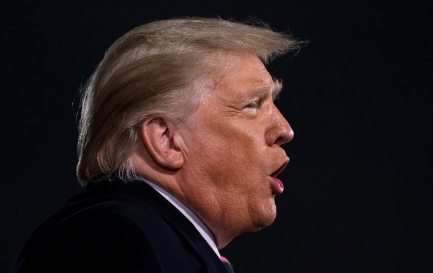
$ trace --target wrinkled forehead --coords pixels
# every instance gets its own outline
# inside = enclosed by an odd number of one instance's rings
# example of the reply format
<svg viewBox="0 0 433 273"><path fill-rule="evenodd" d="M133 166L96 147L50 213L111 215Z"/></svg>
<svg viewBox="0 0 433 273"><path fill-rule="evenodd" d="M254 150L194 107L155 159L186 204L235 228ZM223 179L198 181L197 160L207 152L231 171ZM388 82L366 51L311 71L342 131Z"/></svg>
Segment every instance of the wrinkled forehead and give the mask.
<svg viewBox="0 0 433 273"><path fill-rule="evenodd" d="M231 90L231 96L241 95L247 91L250 95L262 96L266 93L270 93L275 98L281 90L282 86L281 82L275 79L270 75L262 61L255 54L247 52L228 52L230 53L221 54L212 58L213 69L210 70L209 77L212 83L212 89L219 90Z"/></svg>

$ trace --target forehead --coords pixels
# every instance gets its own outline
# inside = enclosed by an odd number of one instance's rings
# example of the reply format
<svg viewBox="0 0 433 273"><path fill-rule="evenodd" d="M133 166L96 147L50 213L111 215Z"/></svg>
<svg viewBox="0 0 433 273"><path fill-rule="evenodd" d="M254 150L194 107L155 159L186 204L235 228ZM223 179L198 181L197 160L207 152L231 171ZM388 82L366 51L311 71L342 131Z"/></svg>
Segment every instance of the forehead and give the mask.
<svg viewBox="0 0 433 273"><path fill-rule="evenodd" d="M246 93L257 93L257 94L265 92L278 92L280 88L280 84L273 79L259 58L255 54L249 53L227 53L218 59L219 64L217 69L211 74L214 84L214 89L218 91L229 94L235 97L244 95Z"/></svg>

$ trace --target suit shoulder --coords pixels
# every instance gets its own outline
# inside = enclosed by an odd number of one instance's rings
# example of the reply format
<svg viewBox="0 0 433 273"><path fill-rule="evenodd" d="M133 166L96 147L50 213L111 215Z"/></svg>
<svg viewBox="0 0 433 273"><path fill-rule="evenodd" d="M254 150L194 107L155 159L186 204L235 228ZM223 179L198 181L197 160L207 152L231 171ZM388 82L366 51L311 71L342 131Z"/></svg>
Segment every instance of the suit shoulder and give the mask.
<svg viewBox="0 0 433 273"><path fill-rule="evenodd" d="M133 212L126 212L134 208L128 208L127 202L108 201L73 210L69 207L62 210L40 226L33 234L24 248L18 260L16 272L135 272L134 268L146 268L151 272L159 272L159 265L153 248L141 226L132 218ZM154 212L147 208L140 208L140 215L145 216L153 223L158 218ZM126 265L131 271L124 270Z"/></svg>
<svg viewBox="0 0 433 273"><path fill-rule="evenodd" d="M114 272L194 272L193 267L199 268L200 266L193 255L185 250L185 244L168 223L150 206L137 202L132 198L112 198L95 202L69 204L40 227L34 234L20 256L16 272Z"/></svg>

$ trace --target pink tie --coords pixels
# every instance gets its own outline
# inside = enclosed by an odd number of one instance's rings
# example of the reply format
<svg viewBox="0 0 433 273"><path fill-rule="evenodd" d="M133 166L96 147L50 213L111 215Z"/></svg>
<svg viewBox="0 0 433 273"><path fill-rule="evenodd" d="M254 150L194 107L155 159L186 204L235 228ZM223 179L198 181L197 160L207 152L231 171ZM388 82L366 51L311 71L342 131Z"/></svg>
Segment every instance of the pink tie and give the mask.
<svg viewBox="0 0 433 273"><path fill-rule="evenodd" d="M228 259L223 256L220 256L220 260L221 260L224 266L227 270L228 272L233 273L234 273L233 269Z"/></svg>

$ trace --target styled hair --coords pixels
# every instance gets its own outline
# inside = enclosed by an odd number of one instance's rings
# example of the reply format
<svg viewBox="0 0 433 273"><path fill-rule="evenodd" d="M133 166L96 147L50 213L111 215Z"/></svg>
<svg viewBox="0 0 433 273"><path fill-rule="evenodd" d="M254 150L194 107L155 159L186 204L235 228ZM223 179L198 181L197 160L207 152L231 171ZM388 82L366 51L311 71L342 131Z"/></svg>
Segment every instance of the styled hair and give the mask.
<svg viewBox="0 0 433 273"><path fill-rule="evenodd" d="M215 18L182 18L157 21L134 28L119 38L106 52L102 60L82 90L81 113L79 127L77 176L82 185L116 175L126 182L135 176L131 159L137 140L137 126L149 115L158 115L175 120L181 120L194 110L207 90L211 88L207 76L215 67L214 57L225 52L253 52L265 63L277 56L299 48L299 42L285 34L275 32L264 26L251 25Z"/></svg>

